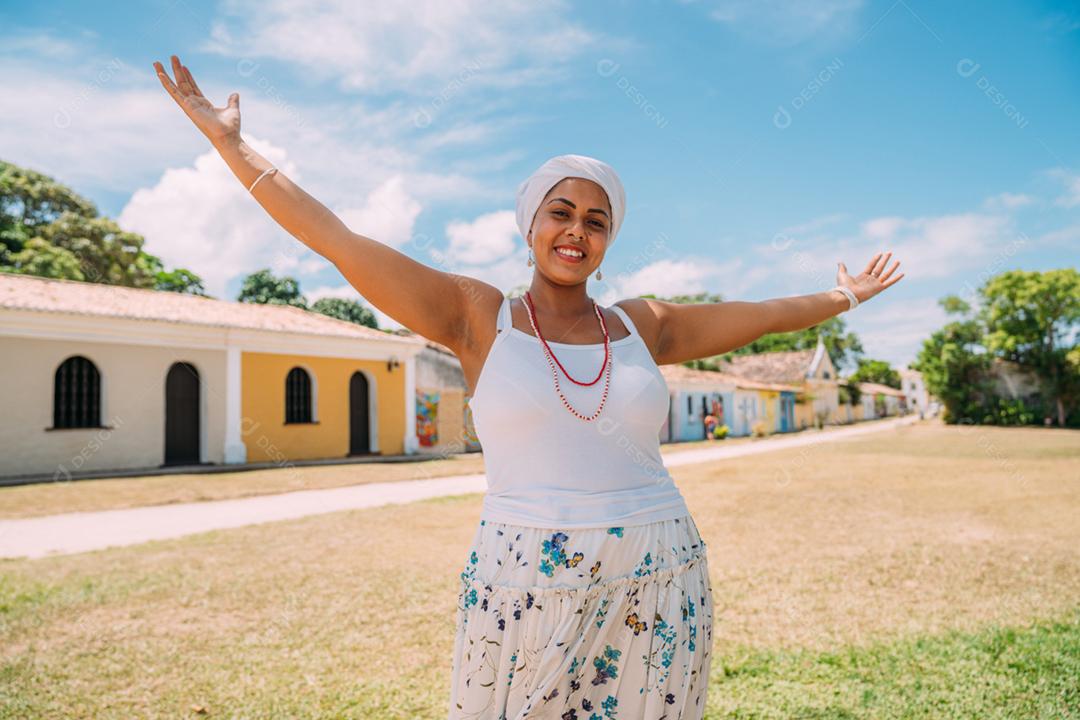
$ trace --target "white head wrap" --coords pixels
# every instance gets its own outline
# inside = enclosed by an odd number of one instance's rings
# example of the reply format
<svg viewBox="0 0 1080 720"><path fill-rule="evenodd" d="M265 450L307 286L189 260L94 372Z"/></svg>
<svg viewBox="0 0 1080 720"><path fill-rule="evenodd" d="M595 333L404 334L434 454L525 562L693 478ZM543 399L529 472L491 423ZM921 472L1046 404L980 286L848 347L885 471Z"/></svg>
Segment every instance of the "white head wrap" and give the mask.
<svg viewBox="0 0 1080 720"><path fill-rule="evenodd" d="M516 203L516 221L522 238L526 238L543 198L560 181L568 177L584 178L597 183L607 194L612 214L606 248L611 246L622 223L625 212L626 201L624 188L617 174L611 166L599 160L586 156L569 154L551 158L518 187Z"/></svg>

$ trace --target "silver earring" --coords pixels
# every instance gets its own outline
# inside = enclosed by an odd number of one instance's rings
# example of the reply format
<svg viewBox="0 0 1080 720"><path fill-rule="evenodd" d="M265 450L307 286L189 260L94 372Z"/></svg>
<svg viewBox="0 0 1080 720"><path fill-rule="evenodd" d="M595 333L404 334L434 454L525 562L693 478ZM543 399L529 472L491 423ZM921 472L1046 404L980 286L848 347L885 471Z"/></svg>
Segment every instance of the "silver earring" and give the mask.
<svg viewBox="0 0 1080 720"><path fill-rule="evenodd" d="M597 280L601 280L602 278L602 274L598 265L598 270L596 274L596 278Z"/></svg>
<svg viewBox="0 0 1080 720"><path fill-rule="evenodd" d="M529 250L529 254L527 262L527 266L531 267L535 264L534 263L532 255L532 249L530 246Z"/></svg>

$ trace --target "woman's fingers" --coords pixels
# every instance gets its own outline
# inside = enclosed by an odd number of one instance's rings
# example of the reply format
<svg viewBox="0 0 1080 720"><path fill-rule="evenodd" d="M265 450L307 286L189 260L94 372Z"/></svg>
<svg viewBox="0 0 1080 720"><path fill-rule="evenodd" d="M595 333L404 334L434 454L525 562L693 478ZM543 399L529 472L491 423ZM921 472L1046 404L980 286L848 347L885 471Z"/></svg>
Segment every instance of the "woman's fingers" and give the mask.
<svg viewBox="0 0 1080 720"><path fill-rule="evenodd" d="M187 115L194 121L190 109L191 100L184 92L177 87L159 62L154 63L157 70L159 79L170 95Z"/></svg>
<svg viewBox="0 0 1080 720"><path fill-rule="evenodd" d="M181 64L181 67L187 80L191 87L194 94L200 97L205 97L196 83L189 69L186 65Z"/></svg>
<svg viewBox="0 0 1080 720"><path fill-rule="evenodd" d="M880 251L870 260L864 269L863 273L870 274L872 271L876 262L881 255Z"/></svg>
<svg viewBox="0 0 1080 720"><path fill-rule="evenodd" d="M878 260L874 267L874 274L881 276L881 271L885 270L889 263L889 260L892 256L892 252L884 254L886 256Z"/></svg>
<svg viewBox="0 0 1080 720"><path fill-rule="evenodd" d="M176 79L176 85L183 95L191 94L193 91L187 80L180 62L177 55L171 56L173 73Z"/></svg>
<svg viewBox="0 0 1080 720"><path fill-rule="evenodd" d="M883 282L890 277L900 264L900 260L896 260L892 266L884 273L879 277L879 281Z"/></svg>
<svg viewBox="0 0 1080 720"><path fill-rule="evenodd" d="M178 103L181 102L182 97L179 91L174 84L172 80L164 70L164 69L160 62L155 61L154 65L161 83L169 93Z"/></svg>
<svg viewBox="0 0 1080 720"><path fill-rule="evenodd" d="M902 272L901 274L892 279L892 280L884 285L883 289L890 287L900 280L905 275Z"/></svg>

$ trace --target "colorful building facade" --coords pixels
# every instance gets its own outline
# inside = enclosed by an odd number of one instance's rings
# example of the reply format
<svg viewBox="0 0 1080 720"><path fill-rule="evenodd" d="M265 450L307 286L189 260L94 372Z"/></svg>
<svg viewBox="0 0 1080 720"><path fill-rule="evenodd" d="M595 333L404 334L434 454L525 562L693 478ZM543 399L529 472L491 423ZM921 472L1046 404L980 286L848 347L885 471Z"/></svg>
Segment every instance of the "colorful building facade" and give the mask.
<svg viewBox="0 0 1080 720"><path fill-rule="evenodd" d="M0 273L0 353L6 370L0 378L0 397L9 411L0 415L0 478L49 476L61 479L82 473L205 464L281 463L302 460L416 453L416 359L425 342L364 327L293 307L227 302L199 296Z"/></svg>

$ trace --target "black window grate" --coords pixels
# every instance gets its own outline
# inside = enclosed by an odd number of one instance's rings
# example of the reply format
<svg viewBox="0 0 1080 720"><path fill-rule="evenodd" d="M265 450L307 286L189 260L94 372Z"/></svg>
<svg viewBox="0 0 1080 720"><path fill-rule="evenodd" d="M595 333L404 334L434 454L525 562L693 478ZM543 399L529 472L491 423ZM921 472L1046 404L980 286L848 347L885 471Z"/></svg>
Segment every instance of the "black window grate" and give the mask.
<svg viewBox="0 0 1080 720"><path fill-rule="evenodd" d="M54 381L54 400L53 427L59 429L100 427L100 374L93 362L83 356L74 356L64 361L56 371Z"/></svg>
<svg viewBox="0 0 1080 720"><path fill-rule="evenodd" d="M311 381L307 372L301 368L294 368L287 374L286 385L286 423L312 423Z"/></svg>

